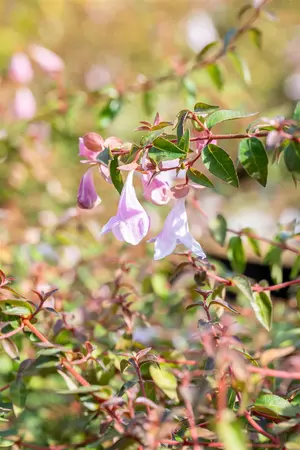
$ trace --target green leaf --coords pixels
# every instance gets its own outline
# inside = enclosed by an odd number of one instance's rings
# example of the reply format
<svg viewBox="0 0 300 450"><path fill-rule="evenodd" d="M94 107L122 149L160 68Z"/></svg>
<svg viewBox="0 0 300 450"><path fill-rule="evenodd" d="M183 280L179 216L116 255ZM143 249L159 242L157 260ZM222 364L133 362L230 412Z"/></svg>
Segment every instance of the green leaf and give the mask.
<svg viewBox="0 0 300 450"><path fill-rule="evenodd" d="M246 259L244 250L242 240L240 236L235 236L230 238L228 246L228 258L234 271L243 273L245 269L246 265Z"/></svg>
<svg viewBox="0 0 300 450"><path fill-rule="evenodd" d="M120 194L121 194L123 187L124 183L123 182L122 176L120 170L118 170L118 156L116 156L111 160L110 165L110 174L112 182L115 187L119 193Z"/></svg>
<svg viewBox="0 0 300 450"><path fill-rule="evenodd" d="M12 447L15 443L15 441L11 441L6 439L0 438L0 448L5 448Z"/></svg>
<svg viewBox="0 0 300 450"><path fill-rule="evenodd" d="M206 55L208 51L219 44L221 43L218 41L213 41L208 44L199 52L197 56L197 60L199 61Z"/></svg>
<svg viewBox="0 0 300 450"><path fill-rule="evenodd" d="M271 302L269 298L267 299L263 296L258 297L254 297L248 278L242 275L237 275L232 278L234 284L240 291L249 301L253 310L254 310L256 317L263 326L268 330L270 329L272 321L272 306ZM262 294L268 295L263 292L259 293Z"/></svg>
<svg viewBox="0 0 300 450"><path fill-rule="evenodd" d="M222 307L227 310L236 314L240 314L234 308L225 301L220 299L218 299L210 301L209 306L209 307L214 304Z"/></svg>
<svg viewBox="0 0 300 450"><path fill-rule="evenodd" d="M270 330L272 326L273 311L273 307L272 302L269 296L266 292L262 291L263 292L255 292L253 298L254 296L255 308L253 307L257 318L267 331L271 331Z"/></svg>
<svg viewBox="0 0 300 450"><path fill-rule="evenodd" d="M217 88L219 90L221 90L223 88L224 84L223 76L219 65L215 64L209 64L206 69L212 81Z"/></svg>
<svg viewBox="0 0 300 450"><path fill-rule="evenodd" d="M248 235L248 233L251 234L255 234L254 230L249 227L247 227L242 229L242 232L245 232L245 235L247 240L253 251L256 256L261 257L261 255L260 244L258 240Z"/></svg>
<svg viewBox="0 0 300 450"><path fill-rule="evenodd" d="M218 214L216 218L212 220L209 224L209 230L212 236L215 240L218 243L222 246L224 246L227 230L227 223L224 217L220 214Z"/></svg>
<svg viewBox="0 0 300 450"><path fill-rule="evenodd" d="M184 132L184 125L190 111L186 109L181 111L180 111L177 116L177 126L176 124L177 132L177 139L179 142Z"/></svg>
<svg viewBox="0 0 300 450"><path fill-rule="evenodd" d="M98 127L102 129L108 127L112 122L120 111L122 105L122 101L121 98L114 98L109 100L103 109L101 109L98 115Z"/></svg>
<svg viewBox="0 0 300 450"><path fill-rule="evenodd" d="M5 338L0 341L2 345L3 349L8 355L11 359L18 359L19 357L19 352L17 347L15 343L11 339L7 338Z"/></svg>
<svg viewBox="0 0 300 450"><path fill-rule="evenodd" d="M205 166L212 174L230 184L235 187L239 187L239 183L236 171L233 163L229 155L220 147L216 145L212 144L208 144L202 151L202 159Z"/></svg>
<svg viewBox="0 0 300 450"><path fill-rule="evenodd" d="M290 273L290 278L291 280L295 279L298 275L300 271L300 255L298 255L295 260L293 264L292 269Z"/></svg>
<svg viewBox="0 0 300 450"><path fill-rule="evenodd" d="M17 380L12 382L10 385L10 392L11 400L13 404L20 408L24 408L26 403L27 394L27 390L26 386L22 380L17 379Z"/></svg>
<svg viewBox="0 0 300 450"><path fill-rule="evenodd" d="M296 121L300 121L300 101L298 101L296 105L295 109L292 116L292 119Z"/></svg>
<svg viewBox="0 0 300 450"><path fill-rule="evenodd" d="M214 112L207 118L206 125L209 128L211 128L217 124L225 121L237 119L250 117L258 113L246 113L238 111L228 110L219 110Z"/></svg>
<svg viewBox="0 0 300 450"><path fill-rule="evenodd" d="M262 186L266 186L268 173L268 157L264 146L260 140L255 137L244 139L240 142L239 149L239 159L242 165L248 174L253 178L259 182Z"/></svg>
<svg viewBox="0 0 300 450"><path fill-rule="evenodd" d="M140 152L140 147L134 144L133 143L129 153L121 157L121 161L124 165L132 163L136 158L138 153Z"/></svg>
<svg viewBox="0 0 300 450"><path fill-rule="evenodd" d="M300 407L291 405L287 400L279 396L271 394L260 394L254 403L254 407L256 411L265 412L265 413L277 416L295 417L298 414L300 414Z"/></svg>
<svg viewBox="0 0 300 450"><path fill-rule="evenodd" d="M148 153L148 156L157 163L161 161L175 159L179 158L183 158L187 155L183 150L173 143L161 137L155 139L151 148Z"/></svg>
<svg viewBox="0 0 300 450"><path fill-rule="evenodd" d="M289 142L284 151L284 158L285 164L287 168L290 172L293 172L300 173L300 144L297 142L291 141L293 142Z"/></svg>
<svg viewBox="0 0 300 450"><path fill-rule="evenodd" d="M158 368L157 366L151 365L149 371L150 369L150 374L155 384L171 399L177 402L179 400L177 394L177 382L176 378L172 373L168 371L163 368Z"/></svg>
<svg viewBox="0 0 300 450"><path fill-rule="evenodd" d="M194 106L194 112L197 113L203 113L208 114L220 108L218 107L220 106L211 105L201 102L197 102Z"/></svg>
<svg viewBox="0 0 300 450"><path fill-rule="evenodd" d="M195 183L206 187L213 188L214 188L214 186L212 182L208 179L208 177L196 169L192 168L189 168L187 172L188 178Z"/></svg>
<svg viewBox="0 0 300 450"><path fill-rule="evenodd" d="M179 147L184 153L188 154L190 147L190 131L191 130L187 129L181 138L179 142Z"/></svg>
<svg viewBox="0 0 300 450"><path fill-rule="evenodd" d="M97 155L96 160L100 162L106 166L108 167L109 163L113 157L111 152L109 148L107 147Z"/></svg>
<svg viewBox="0 0 300 450"><path fill-rule="evenodd" d="M228 55L232 61L233 65L238 73L242 78L247 85L251 84L251 75L248 64L247 63L245 59L241 57L238 53L231 51L233 52L228 53Z"/></svg>
<svg viewBox="0 0 300 450"><path fill-rule="evenodd" d="M279 283L281 283L283 275L282 274L282 264L281 260L282 254L282 249L278 247L274 246L271 246L268 251L264 258L264 262L270 266L271 270L271 276L274 282Z"/></svg>
<svg viewBox="0 0 300 450"><path fill-rule="evenodd" d="M143 136L140 142L141 146L144 147L145 147L153 143L153 141L164 133L165 133L165 131L163 127L162 129L160 129L152 131L145 136Z"/></svg>
<svg viewBox="0 0 300 450"><path fill-rule="evenodd" d="M254 27L251 27L248 32L250 36L250 38L258 49L261 49L262 45L262 33L258 28Z"/></svg>
<svg viewBox="0 0 300 450"><path fill-rule="evenodd" d="M4 313L8 315L23 316L27 316L31 314L31 310L28 308L24 306L17 306L15 307L14 307L3 310Z"/></svg>
<svg viewBox="0 0 300 450"><path fill-rule="evenodd" d="M81 386L75 389L68 389L58 390L57 393L62 395L85 394L99 392L105 388L107 388L107 386L91 385L89 386Z"/></svg>
<svg viewBox="0 0 300 450"><path fill-rule="evenodd" d="M217 433L223 445L225 450L247 450L247 444L246 435L244 431L244 427L240 421L236 419L235 415L232 411L228 410L224 410L221 415L220 420L217 421Z"/></svg>

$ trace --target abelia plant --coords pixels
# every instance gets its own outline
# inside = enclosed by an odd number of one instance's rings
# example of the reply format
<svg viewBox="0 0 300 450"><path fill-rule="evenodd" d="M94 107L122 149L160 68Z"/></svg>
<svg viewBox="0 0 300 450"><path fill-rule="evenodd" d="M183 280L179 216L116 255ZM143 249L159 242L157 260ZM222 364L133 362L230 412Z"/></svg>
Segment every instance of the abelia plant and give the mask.
<svg viewBox="0 0 300 450"><path fill-rule="evenodd" d="M1 223L0 320L0 448L43 450L119 450L206 449L245 450L249 448L288 450L300 448L300 355L299 351L300 265L299 225L296 220L273 225L275 231L266 235L247 226L235 227L226 208L206 224L212 239L205 233L199 243L191 233L193 222L206 216L200 204L207 191L219 200L221 190L227 199L243 182L244 177L259 189L257 196L281 188L281 183L293 179L281 196L295 196L300 170L300 103L296 104L293 114L270 118L225 107L227 97L212 93L190 75L202 69L219 92L225 83L223 60L229 60L247 85L251 79L247 61L240 55L239 38L248 35L259 52L263 34L255 21L269 15L267 0L257 0L243 6L238 14L239 26L228 29L222 40L207 15L214 41L207 43L207 37L189 33L198 51L190 61L175 60L169 72L150 79L140 75L127 88L123 80L94 92L84 92L63 79L65 64L59 56L39 45L28 44L22 52L17 47L0 82L8 83L16 97L13 104L8 102L0 132L0 170L9 182L1 191ZM156 86L175 81L175 96L184 93L185 108L166 121L157 113L153 121L143 120L136 130L141 136L128 142L114 131L116 117L120 115L127 100L140 95L148 117L154 115L149 100ZM52 106L44 111L38 108L31 90L38 65L51 87L41 95ZM65 180L77 176L69 166L78 137L87 131L79 140L79 158L83 171L77 194ZM72 13L79 10L81 28L85 29L82 11L86 7L98 26L98 18L104 28L109 14L97 18L98 5L80 1ZM166 220L158 226L149 219L163 210L166 214ZM51 7L50 24L54 27L61 8ZM56 164L63 166L64 151L68 159L62 181ZM102 192L97 190L95 180L100 175L107 184ZM111 205L112 217L108 217L105 206L118 196L118 201ZM195 100L204 95L222 106ZM281 173L271 185L269 174L272 170ZM76 29L76 43L86 37ZM85 113L95 120L84 123ZM52 212L53 198L59 213ZM241 189L240 198L244 203L245 190ZM236 131L229 132L228 120ZM295 216L296 206L287 214ZM111 232L115 240L106 236Z"/></svg>

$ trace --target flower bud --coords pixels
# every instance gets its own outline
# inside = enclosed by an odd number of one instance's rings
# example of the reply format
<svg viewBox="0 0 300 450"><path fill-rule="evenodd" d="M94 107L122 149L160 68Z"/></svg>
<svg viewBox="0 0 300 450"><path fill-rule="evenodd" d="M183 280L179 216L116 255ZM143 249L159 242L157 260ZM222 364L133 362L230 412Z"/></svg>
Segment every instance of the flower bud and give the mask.
<svg viewBox="0 0 300 450"><path fill-rule="evenodd" d="M52 74L61 72L64 68L64 63L62 59L56 54L50 50L46 48L39 45L31 45L29 50L31 56L36 63L47 73Z"/></svg>
<svg viewBox="0 0 300 450"><path fill-rule="evenodd" d="M83 142L86 148L91 151L95 152L99 152L103 150L104 148L104 141L102 137L98 134L94 132L89 132L83 136Z"/></svg>
<svg viewBox="0 0 300 450"><path fill-rule="evenodd" d="M9 69L9 77L14 81L21 84L25 84L30 83L33 77L33 70L30 62L26 54L21 52L17 52L12 56Z"/></svg>
<svg viewBox="0 0 300 450"><path fill-rule="evenodd" d="M93 177L92 168L90 168L83 176L81 180L78 192L77 201L79 207L83 209L92 209L98 205L101 201L95 189Z"/></svg>
<svg viewBox="0 0 300 450"><path fill-rule="evenodd" d="M33 94L29 88L25 87L20 87L16 92L13 106L15 117L22 120L29 120L33 118L36 113L36 102Z"/></svg>

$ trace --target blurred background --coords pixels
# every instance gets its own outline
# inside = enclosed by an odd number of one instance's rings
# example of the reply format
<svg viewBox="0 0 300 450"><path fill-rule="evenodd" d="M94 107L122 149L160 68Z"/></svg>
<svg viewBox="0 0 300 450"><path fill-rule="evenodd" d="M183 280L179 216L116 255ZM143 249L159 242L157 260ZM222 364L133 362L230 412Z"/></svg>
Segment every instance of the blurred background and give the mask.
<svg viewBox="0 0 300 450"><path fill-rule="evenodd" d="M121 245L110 236L99 239L99 229L115 211L117 206L117 193L98 176L95 182L102 202L94 211L77 210L76 201L78 185L85 168L80 164L78 154L78 137L89 131L96 131L105 137L116 136L126 142L139 142L142 132L133 132L140 120L152 120L158 110L164 120L174 121L178 110L192 107L197 100L227 108L259 113L259 117L290 116L300 95L300 32L298 0L282 1L274 0L254 25L262 34L247 33L238 41L236 50L242 62L238 64L228 55L218 63L218 76L213 79L206 70L195 71L191 76L164 83L145 93L126 93L126 87L174 70L179 73L183 63L192 60L209 42L222 39L230 27L236 27L247 15L247 10L240 20L237 13L245 4L239 0L213 0L209 2L198 0L143 0L39 0L21 1L1 0L0 5L0 68L1 74L0 95L0 227L1 267L23 280L42 264L71 268L82 261L108 252L112 259L125 256L152 255L152 247L149 243L136 249ZM216 180L216 190L203 189L196 195L209 220L221 211L226 217L231 228L253 227L258 234L272 238L278 229L278 223L288 223L299 218L299 194L283 165L271 164L268 184L265 189L241 173L241 189L237 190ZM36 103L31 118L16 117L14 101L20 84L10 76L11 58L18 52L24 52L31 60L33 73L26 84ZM223 255L222 250L210 238L207 231L207 218L189 206L190 227L209 255ZM39 65L32 55L35 44L49 49L59 56L59 71L54 74ZM152 219L151 235L160 230L170 206L159 208L146 204ZM242 132L250 121L246 119L220 126L217 132ZM238 142L225 141L221 144L235 158ZM45 280L56 285L64 282L49 271ZM107 278L106 267L101 272L101 279Z"/></svg>
<svg viewBox="0 0 300 450"><path fill-rule="evenodd" d="M180 74L185 63L193 60L209 42L223 39L230 28L239 26L252 12L248 10L239 18L238 13L247 3L240 0L8 0L0 0L0 268L16 278L13 286L29 299L36 302L31 289L44 290L59 289L50 304L60 315L55 315L50 307L39 324L52 342L78 349L87 338L96 344L103 366L93 383L112 384L114 391L122 385L117 376L122 356L118 354L141 345L153 345L168 359L177 358L200 346L195 311L186 311L185 307L197 298L193 274L170 282L175 266L183 260L174 255L159 262L153 262L153 245L147 243L134 247L117 242L111 234L100 238L100 229L117 210L118 193L99 176L94 178L102 203L91 211L80 210L76 205L79 182L85 170L78 155L78 138L91 130L105 137L116 136L125 142L139 142L143 133L134 131L140 120L153 120L157 110L164 120L174 121L178 112L200 101L230 109L259 113L257 117L291 117L296 101L300 99L300 39L299 0L273 0L255 23L256 30L242 36L237 42L235 54L221 59L212 74L205 68L183 78ZM226 250L217 245L209 235L208 222L222 212L231 228L252 227L257 234L272 239L279 230L289 230L300 218L299 191L282 163L272 165L270 156L268 187L263 188L240 170L241 186L238 190L215 179L215 189L200 189L195 194L206 216L194 208L191 194L188 200L188 215L191 229L211 260L226 256ZM32 391L27 410L17 417L18 427L34 443L67 442L86 425L78 419L77 404L54 394L54 388L65 388L65 382L52 371L57 362L39 358L39 373L27 383ZM244 301L242 314L236 319L245 336L245 347L250 353L269 345L299 345L299 324L295 298L289 298L293 308L286 310L288 302L275 304L274 325L271 335L257 325L250 307ZM161 230L170 205L160 208L143 201L141 186L136 176L136 189L151 218L150 238ZM0 386L11 381L18 368L18 362L2 350L0 358ZM179 73L175 80L158 85L148 92L131 92L147 81L171 71ZM244 132L251 118L219 125L216 132ZM15 338L23 360L34 357L34 347L20 334ZM131 308L116 303L116 280L122 279L121 292L130 293ZM220 142L235 160L239 141ZM22 74L14 67L15 57L25 55L21 60ZM258 260L244 241L249 261ZM292 261L286 251L284 264L289 267ZM265 278L262 270L257 277ZM127 86L134 86L128 94Z"/></svg>

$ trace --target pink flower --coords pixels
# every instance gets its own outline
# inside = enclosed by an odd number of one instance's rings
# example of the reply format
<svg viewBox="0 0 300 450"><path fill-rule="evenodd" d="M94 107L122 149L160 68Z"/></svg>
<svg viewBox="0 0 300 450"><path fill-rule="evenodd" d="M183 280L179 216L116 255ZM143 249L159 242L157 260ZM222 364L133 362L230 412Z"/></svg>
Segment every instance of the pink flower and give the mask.
<svg viewBox="0 0 300 450"><path fill-rule="evenodd" d="M14 81L21 84L26 84L30 83L33 77L33 70L29 59L25 53L21 52L17 52L12 56L9 69L9 77Z"/></svg>
<svg viewBox="0 0 300 450"><path fill-rule="evenodd" d="M61 72L64 68L64 63L62 59L56 54L50 50L46 48L39 45L31 45L30 49L29 49L31 56L36 63L46 72L50 74L55 73Z"/></svg>
<svg viewBox="0 0 300 450"><path fill-rule="evenodd" d="M191 144L191 148L195 150L196 150L197 153L201 152L206 145L207 145L208 139L202 139L198 141L192 141ZM193 134L192 137L195 138L204 138L207 136L207 132L203 130L204 131L201 131L193 130ZM212 140L210 143L217 145L217 141L216 140Z"/></svg>
<svg viewBox="0 0 300 450"><path fill-rule="evenodd" d="M113 216L102 229L101 234L104 234L110 231L112 231L115 237L120 241L124 241L133 245L137 245L145 237L148 232L150 224L150 220L148 215L138 200L135 191L133 184L133 177L134 171L129 172L129 173L123 188L120 199L116 216Z"/></svg>
<svg viewBox="0 0 300 450"><path fill-rule="evenodd" d="M31 90L26 87L20 87L16 92L13 107L15 116L19 119L25 120L29 120L33 118L36 112L36 102Z"/></svg>
<svg viewBox="0 0 300 450"><path fill-rule="evenodd" d="M81 180L78 192L77 201L79 207L83 209L92 209L98 205L101 201L95 189L93 177L92 168L89 168L83 176Z"/></svg>
<svg viewBox="0 0 300 450"><path fill-rule="evenodd" d="M151 173L142 175L142 180L144 191L144 197L150 202L156 205L162 205L167 204L172 196L170 188L167 182L160 179L160 175L153 177Z"/></svg>
<svg viewBox="0 0 300 450"><path fill-rule="evenodd" d="M173 252L179 243L183 244L186 248L202 259L207 258L200 245L192 236L189 230L187 215L185 205L185 198L179 198L167 217L162 231L156 237L150 240L155 242L155 250L154 259L157 260L162 259Z"/></svg>

